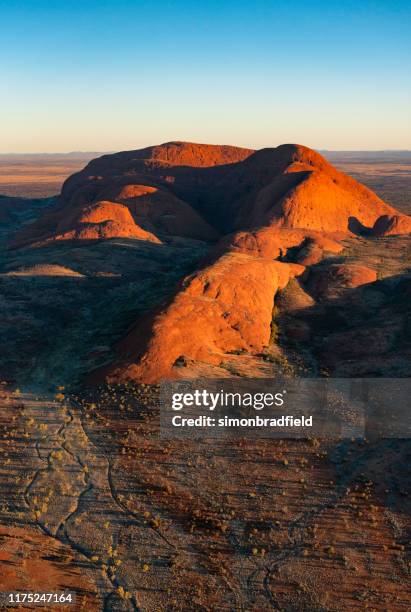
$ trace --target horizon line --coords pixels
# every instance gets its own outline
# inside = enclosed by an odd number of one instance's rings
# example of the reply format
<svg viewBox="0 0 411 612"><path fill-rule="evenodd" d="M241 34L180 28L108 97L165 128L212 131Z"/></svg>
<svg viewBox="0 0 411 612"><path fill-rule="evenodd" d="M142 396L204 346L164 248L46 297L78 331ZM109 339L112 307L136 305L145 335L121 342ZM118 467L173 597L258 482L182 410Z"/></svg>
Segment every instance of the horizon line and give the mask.
<svg viewBox="0 0 411 612"><path fill-rule="evenodd" d="M130 151L143 149L152 146L160 146L168 143L162 143L158 145L150 145L134 149L124 148L125 149L99 150L81 150L59 151L20 151L8 151L4 152L0 151L0 156L39 156L44 155L55 156L84 155L99 154L104 155L109 154L113 154L125 151ZM355 148L351 149L347 148L341 149L308 147L321 153L411 153L411 148L407 149L385 148L380 149L362 148ZM272 147L264 147L253 149L256 151L269 148L277 148L274 146ZM240 145L227 145L230 146L237 146L240 148L251 148ZM208 143L191 143L194 144L210 144ZM228 146L218 144L214 146Z"/></svg>

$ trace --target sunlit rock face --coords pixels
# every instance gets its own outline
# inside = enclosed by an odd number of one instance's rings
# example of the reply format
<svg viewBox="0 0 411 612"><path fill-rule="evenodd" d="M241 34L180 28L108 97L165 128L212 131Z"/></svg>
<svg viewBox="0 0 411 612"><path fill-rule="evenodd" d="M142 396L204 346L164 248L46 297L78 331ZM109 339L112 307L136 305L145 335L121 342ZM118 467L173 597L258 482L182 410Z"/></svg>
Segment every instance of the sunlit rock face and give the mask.
<svg viewBox="0 0 411 612"><path fill-rule="evenodd" d="M157 146L101 156L66 181L56 205L14 237L14 246L39 246L67 242L91 242L122 238L144 245L150 243L161 249L179 241L196 241L208 245L208 252L191 274L180 280L173 295L136 321L122 341L117 344L118 361L97 374L97 378L151 382L186 374L176 363L202 363L218 368L227 354L242 353L261 355L272 341L273 306L277 295L296 276L314 301L337 298L341 292L377 282L377 272L363 261L333 262L329 267L319 265L331 255L335 256L342 251L346 240L362 240L410 233L411 218L398 212L365 186L336 169L318 153L301 145L288 144L256 151L235 147L173 142ZM306 323L297 327L306 338Z"/></svg>

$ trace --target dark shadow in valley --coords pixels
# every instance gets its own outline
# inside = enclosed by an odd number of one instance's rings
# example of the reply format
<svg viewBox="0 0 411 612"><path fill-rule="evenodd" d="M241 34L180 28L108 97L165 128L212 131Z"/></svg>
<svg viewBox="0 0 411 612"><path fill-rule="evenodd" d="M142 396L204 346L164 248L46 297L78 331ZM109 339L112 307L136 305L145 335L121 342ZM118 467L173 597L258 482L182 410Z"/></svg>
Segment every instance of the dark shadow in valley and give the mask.
<svg viewBox="0 0 411 612"><path fill-rule="evenodd" d="M174 294L181 278L193 271L209 245L187 241L175 244L155 244L129 239L113 239L104 241L65 244L61 243L42 248L7 251L1 263L0 282L1 303L0 308L0 370L2 379L13 382L22 388L52 388L58 385L76 384L86 372L113 359L112 346L125 335L137 320Z"/></svg>
<svg viewBox="0 0 411 612"><path fill-rule="evenodd" d="M281 333L279 339L283 349L287 352L306 354L317 364L317 372L327 372L330 376L345 377L411 377L411 273L405 273L386 278L354 288L343 289L338 296L324 297L314 305L287 313L280 313L277 320ZM304 329L304 334L297 335L295 329ZM303 287L310 292L309 280Z"/></svg>

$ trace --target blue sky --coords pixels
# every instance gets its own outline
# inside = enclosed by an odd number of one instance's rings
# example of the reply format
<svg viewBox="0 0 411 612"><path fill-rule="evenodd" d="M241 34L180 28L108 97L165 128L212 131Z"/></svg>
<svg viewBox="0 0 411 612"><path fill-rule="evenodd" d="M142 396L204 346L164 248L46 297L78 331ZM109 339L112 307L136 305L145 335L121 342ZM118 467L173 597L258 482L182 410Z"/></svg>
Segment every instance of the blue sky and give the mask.
<svg viewBox="0 0 411 612"><path fill-rule="evenodd" d="M407 0L318 1L232 0L172 0L86 0L80 1L0 0L0 152L19 152L89 150L96 151L130 149L174 139L233 144L255 147L275 146L283 142L299 142L315 148L344 149L411 149L411 2Z"/></svg>

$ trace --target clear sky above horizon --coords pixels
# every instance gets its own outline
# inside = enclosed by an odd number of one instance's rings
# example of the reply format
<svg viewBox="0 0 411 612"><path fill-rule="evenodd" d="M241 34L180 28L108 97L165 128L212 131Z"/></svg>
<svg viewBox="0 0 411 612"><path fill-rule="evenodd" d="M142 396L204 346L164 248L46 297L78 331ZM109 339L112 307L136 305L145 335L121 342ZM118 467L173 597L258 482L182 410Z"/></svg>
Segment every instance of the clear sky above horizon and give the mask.
<svg viewBox="0 0 411 612"><path fill-rule="evenodd" d="M318 1L238 0L155 0L0 0L0 152L47 152L124 150L174 140L243 145L257 148L295 141L318 149L411 149L411 2L407 0Z"/></svg>

